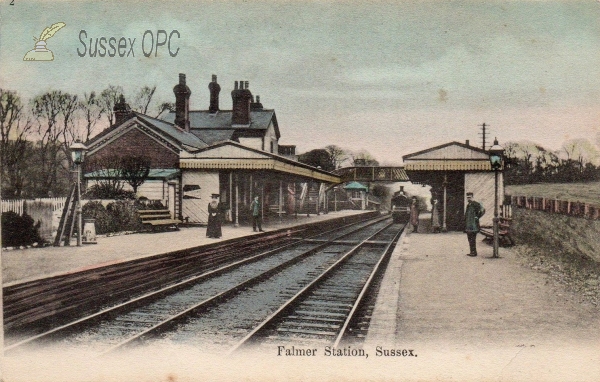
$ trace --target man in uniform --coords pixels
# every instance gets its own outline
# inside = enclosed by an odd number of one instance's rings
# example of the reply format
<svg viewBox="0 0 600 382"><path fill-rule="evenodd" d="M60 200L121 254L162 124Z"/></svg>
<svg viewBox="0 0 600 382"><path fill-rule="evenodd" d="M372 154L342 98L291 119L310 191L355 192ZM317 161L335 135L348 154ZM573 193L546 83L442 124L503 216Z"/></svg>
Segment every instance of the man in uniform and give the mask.
<svg viewBox="0 0 600 382"><path fill-rule="evenodd" d="M265 232L262 230L261 223L261 212L262 214L261 207L261 206L258 195L257 197L256 195L250 206L250 210L252 215L253 229L254 232L256 232L258 227L259 232Z"/></svg>
<svg viewBox="0 0 600 382"><path fill-rule="evenodd" d="M469 243L470 251L467 255L472 257L477 256L476 241L476 237L480 229L479 218L485 214L485 210L483 206L478 202L473 199L473 192L467 192L466 196L468 202L465 213L466 226L465 229Z"/></svg>

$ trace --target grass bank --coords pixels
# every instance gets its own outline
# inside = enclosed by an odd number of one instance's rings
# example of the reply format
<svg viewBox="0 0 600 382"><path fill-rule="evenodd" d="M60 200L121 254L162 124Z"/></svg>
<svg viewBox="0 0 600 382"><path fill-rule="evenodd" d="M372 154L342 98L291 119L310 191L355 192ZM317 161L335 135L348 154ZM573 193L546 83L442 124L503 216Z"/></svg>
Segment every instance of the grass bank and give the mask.
<svg viewBox="0 0 600 382"><path fill-rule="evenodd" d="M577 201L596 205L600 205L600 182L589 182L585 183L543 183L519 185L511 185L505 186L505 193L509 195L520 196L532 196L563 200Z"/></svg>
<svg viewBox="0 0 600 382"><path fill-rule="evenodd" d="M541 272L547 273L552 280L563 285L580 296L582 301L586 301L598 306L600 299L600 222L539 211L516 208L513 211L513 226L514 238L518 245L515 248L516 253L523 264Z"/></svg>

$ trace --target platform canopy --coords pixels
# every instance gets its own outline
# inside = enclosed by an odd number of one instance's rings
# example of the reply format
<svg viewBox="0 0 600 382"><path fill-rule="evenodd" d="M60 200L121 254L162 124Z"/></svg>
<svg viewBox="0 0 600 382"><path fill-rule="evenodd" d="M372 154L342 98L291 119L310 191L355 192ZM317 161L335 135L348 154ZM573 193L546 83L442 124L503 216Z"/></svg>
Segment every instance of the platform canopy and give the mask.
<svg viewBox="0 0 600 382"><path fill-rule="evenodd" d="M445 144L403 156L406 172L415 171L491 171L491 166L489 160L489 153L483 149L454 141Z"/></svg>
<svg viewBox="0 0 600 382"><path fill-rule="evenodd" d="M179 164L181 169L227 170L263 170L272 171L277 173L301 178L305 180L311 180L328 183L341 183L340 176L287 158L282 156L249 147L233 141L224 141L208 147L194 151L181 153Z"/></svg>

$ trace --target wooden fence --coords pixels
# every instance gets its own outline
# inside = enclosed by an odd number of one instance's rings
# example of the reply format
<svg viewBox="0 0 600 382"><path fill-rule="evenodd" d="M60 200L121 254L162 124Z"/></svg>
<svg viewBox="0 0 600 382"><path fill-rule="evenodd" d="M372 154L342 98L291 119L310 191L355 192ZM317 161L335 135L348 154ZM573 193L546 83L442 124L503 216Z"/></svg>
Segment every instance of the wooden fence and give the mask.
<svg viewBox="0 0 600 382"><path fill-rule="evenodd" d="M22 215L24 210L24 204L37 203L41 203L46 204L51 207L53 212L58 210L62 211L63 208L66 201L66 197L60 197L58 198L46 198L26 199L4 200L1 201L1 212L6 212L11 211Z"/></svg>
<svg viewBox="0 0 600 382"><path fill-rule="evenodd" d="M510 196L512 206L517 206L517 207L554 213L596 220L600 220L600 206L574 201L552 199L540 197L522 196Z"/></svg>

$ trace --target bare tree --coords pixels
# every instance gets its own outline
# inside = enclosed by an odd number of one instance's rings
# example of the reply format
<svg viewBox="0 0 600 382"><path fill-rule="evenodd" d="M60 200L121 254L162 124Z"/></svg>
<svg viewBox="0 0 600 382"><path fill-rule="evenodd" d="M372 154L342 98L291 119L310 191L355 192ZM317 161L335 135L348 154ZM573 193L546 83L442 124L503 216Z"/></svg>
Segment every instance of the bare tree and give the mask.
<svg viewBox="0 0 600 382"><path fill-rule="evenodd" d="M354 166L360 166L358 165L367 166L378 166L379 162L369 153L365 150L360 150L360 151L349 154L352 159L352 162Z"/></svg>
<svg viewBox="0 0 600 382"><path fill-rule="evenodd" d="M168 111L174 112L175 110L175 103L171 102L162 102L157 109L158 113L157 111L156 117L160 116L165 110L170 110Z"/></svg>
<svg viewBox="0 0 600 382"><path fill-rule="evenodd" d="M143 114L147 114L148 109L151 102L154 94L156 90L156 86L152 87L147 86L143 86L135 96L132 106L133 110L137 111Z"/></svg>
<svg viewBox="0 0 600 382"><path fill-rule="evenodd" d="M102 108L102 112L107 118L109 125L113 125L115 121L114 114L114 105L119 102L119 98L123 93L123 88L120 86L109 85L108 87L101 92L100 97L99 104Z"/></svg>
<svg viewBox="0 0 600 382"><path fill-rule="evenodd" d="M63 155L63 146L61 139L64 135L61 122L61 113L63 109L62 103L64 99L62 91L51 91L36 97L32 101L32 112L37 121L37 132L39 137L38 146L38 151L39 159L37 163L39 173L36 177L37 185L35 186L37 195L44 196L51 192L56 193L55 187L58 182L58 170L63 160L66 160Z"/></svg>
<svg viewBox="0 0 600 382"><path fill-rule="evenodd" d="M82 134L82 141L86 141L90 139L94 134L96 126L98 122L101 118L103 111L101 104L101 100L93 90L92 92L83 94L83 99L80 100L80 109L84 119L85 123L84 128Z"/></svg>
<svg viewBox="0 0 600 382"><path fill-rule="evenodd" d="M0 152L3 186L3 194L18 198L21 197L24 185L26 171L28 167L26 159L31 148L31 144L27 139L32 129L32 122L29 116L25 115L24 108L20 98L16 92L0 89Z"/></svg>
<svg viewBox="0 0 600 382"><path fill-rule="evenodd" d="M342 164L348 159L348 155L346 151L340 147L335 145L329 145L325 147L325 149L329 155L334 168L335 169L340 168Z"/></svg>
<svg viewBox="0 0 600 382"><path fill-rule="evenodd" d="M149 174L151 166L151 162L150 158L139 156L128 156L121 159L121 176L133 189L134 194L137 194L138 187L142 185L146 180Z"/></svg>
<svg viewBox="0 0 600 382"><path fill-rule="evenodd" d="M562 150L566 155L566 161L573 161L578 167L580 172L583 172L587 163L596 164L600 158L600 154L598 150L588 139L582 138L572 139L566 142L562 146Z"/></svg>
<svg viewBox="0 0 600 382"><path fill-rule="evenodd" d="M92 173L95 184L91 189L95 191L96 194L103 198L112 198L119 194L123 191L125 184L121 169L122 167L122 159L116 155L97 157L85 162L84 167L84 173Z"/></svg>
<svg viewBox="0 0 600 382"><path fill-rule="evenodd" d="M72 167L70 151L69 148L76 139L81 139L75 125L76 113L80 109L81 105L78 99L78 96L67 93L62 93L60 96L60 125L59 129L62 135L61 139L62 149L68 164L67 170Z"/></svg>

